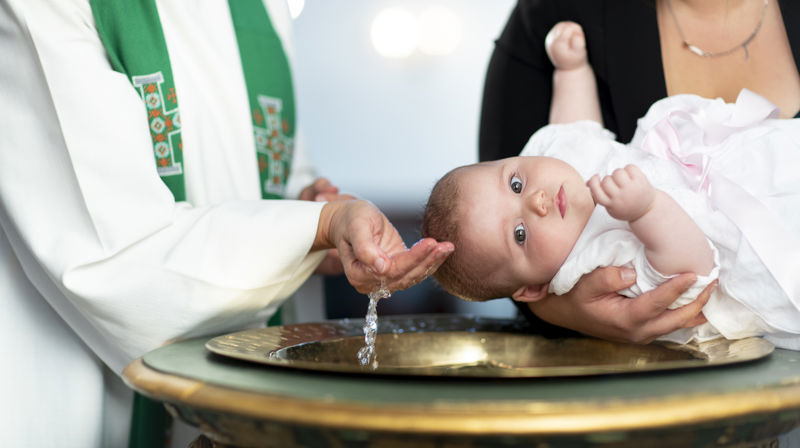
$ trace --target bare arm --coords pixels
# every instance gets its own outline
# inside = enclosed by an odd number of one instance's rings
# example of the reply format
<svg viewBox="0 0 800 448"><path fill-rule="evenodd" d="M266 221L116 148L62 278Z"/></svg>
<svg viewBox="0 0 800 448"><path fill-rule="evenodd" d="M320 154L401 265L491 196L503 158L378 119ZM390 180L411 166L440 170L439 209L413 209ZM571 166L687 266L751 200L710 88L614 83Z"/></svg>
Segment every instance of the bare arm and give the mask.
<svg viewBox="0 0 800 448"><path fill-rule="evenodd" d="M583 67L571 70L555 70L553 76L553 94L549 119L549 123L568 123L583 120L592 120L602 124L602 119L593 70L588 64Z"/></svg>
<svg viewBox="0 0 800 448"><path fill-rule="evenodd" d="M592 120L602 124L602 118L594 73L592 68L588 61L584 35L581 27L575 22L560 22L553 27L545 39L545 47L548 55L555 68L553 75L553 91L549 119L550 123L566 123L582 120Z"/></svg>
<svg viewBox="0 0 800 448"><path fill-rule="evenodd" d="M588 183L596 203L603 205L614 218L628 221L633 232L645 247L645 255L652 266L664 275L672 275L688 272L693 272L702 275L708 275L714 267L714 256L703 232L691 218L669 195L653 187L638 167L629 165L600 180L599 176L593 176Z"/></svg>

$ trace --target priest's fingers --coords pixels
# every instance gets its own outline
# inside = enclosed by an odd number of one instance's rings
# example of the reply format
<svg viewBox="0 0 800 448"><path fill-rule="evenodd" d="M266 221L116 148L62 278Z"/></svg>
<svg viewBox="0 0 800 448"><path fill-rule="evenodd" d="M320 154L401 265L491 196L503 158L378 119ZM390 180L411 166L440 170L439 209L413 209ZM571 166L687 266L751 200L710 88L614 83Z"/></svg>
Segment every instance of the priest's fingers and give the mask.
<svg viewBox="0 0 800 448"><path fill-rule="evenodd" d="M367 201L343 201L337 205L330 219L330 233L335 246L339 252L346 275L351 284L360 292L365 293L380 285L380 278L388 272L391 262L389 254L405 250L405 245L396 230L376 207Z"/></svg>
<svg viewBox="0 0 800 448"><path fill-rule="evenodd" d="M353 195L345 193L339 193L338 189L335 191L318 193L314 199L314 201L319 202L327 202L339 200L354 200L358 198Z"/></svg>
<svg viewBox="0 0 800 448"><path fill-rule="evenodd" d="M390 272L387 286L392 290L406 289L422 281L436 270L454 250L453 244L448 242L437 242L429 237L412 246L407 252L392 255L392 268Z"/></svg>
<svg viewBox="0 0 800 448"><path fill-rule="evenodd" d="M350 284L360 293L365 294L378 289L381 285L383 274L379 274L374 265L370 265L360 260L354 256L352 250L344 250L340 248L339 251L345 274ZM388 269L389 261L377 261L376 263L387 267L383 269ZM384 260L381 258L376 258L376 260Z"/></svg>
<svg viewBox="0 0 800 448"><path fill-rule="evenodd" d="M329 193L334 191L338 191L338 188L332 185L329 180L323 177L321 177L316 179L308 186L303 189L299 195L298 199L302 200L313 201L317 195L324 192Z"/></svg>
<svg viewBox="0 0 800 448"><path fill-rule="evenodd" d="M376 276L381 276L387 273L390 267L391 260L381 247L375 242L371 234L362 231L354 233L351 237L348 249L350 249L352 258L348 257L347 261L352 264L359 263L372 270Z"/></svg>

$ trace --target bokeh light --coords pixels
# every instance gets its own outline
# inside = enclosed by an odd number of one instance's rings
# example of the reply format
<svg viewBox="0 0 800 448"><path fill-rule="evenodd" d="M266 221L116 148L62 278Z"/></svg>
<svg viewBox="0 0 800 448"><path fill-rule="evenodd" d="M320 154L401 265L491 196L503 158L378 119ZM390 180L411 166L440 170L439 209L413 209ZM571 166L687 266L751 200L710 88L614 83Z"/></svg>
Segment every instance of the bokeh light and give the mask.
<svg viewBox="0 0 800 448"><path fill-rule="evenodd" d="M405 9L393 6L380 12L373 21L371 29L371 37L373 45L380 55L389 58L402 58L410 56L416 48L419 38L419 25L415 17Z"/></svg>
<svg viewBox="0 0 800 448"><path fill-rule="evenodd" d="M420 25L420 37L418 47L423 53L431 55L443 55L452 53L458 45L461 38L461 26L460 21L456 15L449 9L443 6L432 6L421 13L419 21Z"/></svg>

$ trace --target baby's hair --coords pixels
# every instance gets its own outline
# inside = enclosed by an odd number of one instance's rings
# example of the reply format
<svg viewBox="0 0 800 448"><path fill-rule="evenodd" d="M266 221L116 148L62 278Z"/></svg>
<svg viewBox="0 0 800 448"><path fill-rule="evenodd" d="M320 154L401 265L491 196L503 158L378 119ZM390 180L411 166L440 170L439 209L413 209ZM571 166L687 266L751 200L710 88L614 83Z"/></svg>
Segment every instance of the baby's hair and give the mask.
<svg viewBox="0 0 800 448"><path fill-rule="evenodd" d="M467 205L458 203L462 194L458 181L459 173L470 166L465 166L451 170L434 185L424 210L421 233L423 237L429 237L441 241L449 241L455 245L455 250L433 274L436 281L449 293L467 301L483 301L503 297L509 297L513 291L507 291L490 284L486 276L479 274L485 266L479 261L465 253L461 232L460 219L464 216L463 207Z"/></svg>

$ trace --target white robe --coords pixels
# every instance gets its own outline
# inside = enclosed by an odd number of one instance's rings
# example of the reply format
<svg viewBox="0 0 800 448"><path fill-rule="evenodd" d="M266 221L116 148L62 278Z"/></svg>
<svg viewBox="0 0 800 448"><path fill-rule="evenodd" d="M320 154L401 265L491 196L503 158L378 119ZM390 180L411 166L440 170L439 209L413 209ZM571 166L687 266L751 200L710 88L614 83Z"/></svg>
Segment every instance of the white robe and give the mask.
<svg viewBox="0 0 800 448"><path fill-rule="evenodd" d="M4 445L19 447L127 447L131 395L118 376L133 359L173 339L230 331L261 324L309 275L325 253L307 254L313 242L322 203L261 200L251 120L240 60L227 2L214 0L157 0L181 108L187 202L176 203L156 172L143 102L124 75L112 70L96 30L88 0L6 0L0 7L0 175L0 393L4 404L0 433ZM270 15L291 60L290 19L284 2L266 0ZM290 192L312 179L298 140Z"/></svg>
<svg viewBox="0 0 800 448"><path fill-rule="evenodd" d="M699 276L696 284L674 303L675 307L691 302L717 276L721 283L703 310L709 322L691 329L680 330L662 338L679 342L712 339L721 335L731 339L762 335L780 347L800 350L800 298L793 287L800 272L800 177L796 174L800 161L800 120L774 120L774 106L752 92L743 91L735 105L690 95L679 95L656 102L639 122L635 136L629 146L616 142L612 133L589 121L545 127L532 136L521 155L538 155L555 157L570 163L588 180L593 174L606 175L628 164L635 164L644 171L653 185L673 197L704 232L715 254L716 268L707 276ZM668 280L647 262L642 244L631 231L628 223L610 217L604 207L597 207L566 261L550 284L550 291L560 295L569 291L582 276L601 266L632 266L637 270L637 283L630 289L621 293L634 297ZM760 244L764 237L775 239L776 246ZM665 141L671 139L673 148L665 151ZM770 269L775 265L789 276Z"/></svg>

